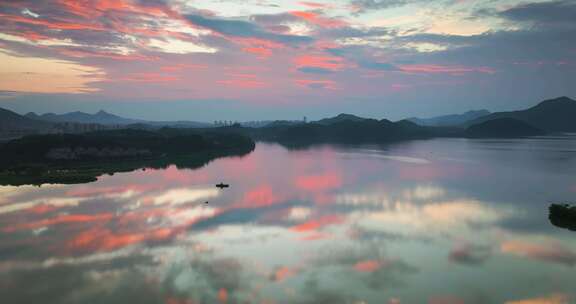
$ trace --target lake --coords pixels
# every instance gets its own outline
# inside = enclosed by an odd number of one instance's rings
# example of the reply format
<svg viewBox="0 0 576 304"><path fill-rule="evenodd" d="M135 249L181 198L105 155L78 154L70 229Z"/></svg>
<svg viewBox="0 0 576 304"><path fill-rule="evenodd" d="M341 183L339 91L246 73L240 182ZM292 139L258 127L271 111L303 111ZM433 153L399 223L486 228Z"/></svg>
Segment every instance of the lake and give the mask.
<svg viewBox="0 0 576 304"><path fill-rule="evenodd" d="M548 219L549 203L576 202L576 135L506 140L433 139L385 145L342 146L324 145L293 151L278 145L259 143L253 152L243 157L221 158L193 171L172 166L162 170L145 170L102 176L96 182L85 184L0 187L0 303L154 303L177 304L208 303L383 303L387 304L410 303L450 304L457 303L576 303L576 233L553 226ZM213 185L223 182L231 186L220 190Z"/></svg>

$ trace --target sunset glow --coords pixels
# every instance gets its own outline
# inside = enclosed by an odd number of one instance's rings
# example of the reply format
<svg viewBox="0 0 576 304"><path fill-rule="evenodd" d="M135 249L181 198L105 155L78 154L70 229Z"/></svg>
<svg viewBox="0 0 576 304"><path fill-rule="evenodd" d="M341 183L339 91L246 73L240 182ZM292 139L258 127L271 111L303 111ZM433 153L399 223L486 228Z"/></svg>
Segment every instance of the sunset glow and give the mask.
<svg viewBox="0 0 576 304"><path fill-rule="evenodd" d="M464 109L472 103L477 107L507 109L520 103L529 104L541 97L575 94L574 87L561 80L574 77L576 43L572 38L576 30L573 20L566 19L576 8L569 0L552 2L511 0L497 2L444 0L430 1L376 1L372 0L308 1L138 1L26 1L0 3L0 90L10 97L1 99L6 106L17 111L28 104L48 99L43 105L57 112L72 111L76 107L93 110L104 108L111 111L123 109L125 103L145 103L151 108L159 110L164 103L180 103L185 112L166 109L163 119L211 120L215 118L231 118L228 109L235 108L235 119L261 119L263 115L277 119L292 119L306 115L320 117L342 112L352 112L369 116L398 118L415 109L410 103L425 103L437 113L445 113L449 108ZM536 88L526 84L543 75L544 83ZM132 116L145 118L150 114L135 108ZM511 98L503 87L512 88L518 96ZM211 107L210 114L201 115L196 112ZM558 37L557 43L551 43L550 37ZM240 76L250 70L253 76Z"/></svg>

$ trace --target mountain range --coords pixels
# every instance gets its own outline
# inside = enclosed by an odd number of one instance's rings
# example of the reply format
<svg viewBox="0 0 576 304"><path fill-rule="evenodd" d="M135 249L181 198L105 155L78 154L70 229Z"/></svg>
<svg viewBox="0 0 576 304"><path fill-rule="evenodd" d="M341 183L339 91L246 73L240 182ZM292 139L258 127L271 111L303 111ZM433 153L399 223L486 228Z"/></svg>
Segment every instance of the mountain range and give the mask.
<svg viewBox="0 0 576 304"><path fill-rule="evenodd" d="M28 118L36 120L59 123L63 123L67 122L72 123L90 123L108 125L114 124L117 125L123 125L139 123L146 122L142 120L131 119L122 117L112 114L106 112L102 110L94 114L91 114L79 111L62 114L47 113L45 114L39 115L33 112L30 112L25 115Z"/></svg>
<svg viewBox="0 0 576 304"><path fill-rule="evenodd" d="M295 141L300 138L311 141L317 139L354 141L354 139L372 141L390 139L438 136L465 136L465 129L475 125L481 125L489 134L497 136L499 128L521 130L531 134L529 126L544 132L576 132L576 101L567 97L561 97L543 101L535 106L524 110L490 113L486 110L470 111L462 114L448 115L424 119L415 118L394 122L384 119L376 120L343 113L333 117L307 123L294 121L277 121L258 128L250 127L243 129L255 129L250 132L261 138L270 139L282 139L286 141ZM92 114L81 112L58 114L49 113L41 115L30 113L23 115L0 108L0 138L20 137L27 134L61 132L68 133L69 129L62 128L62 123L69 122L79 124L78 132L85 132L93 129L81 127L92 124L101 129L112 128L157 128L162 127L193 128L213 128L213 124L189 121L151 121L126 118L102 111ZM489 124L481 123L503 118L511 119Z"/></svg>
<svg viewBox="0 0 576 304"><path fill-rule="evenodd" d="M53 128L52 124L45 122L32 119L29 118L8 110L0 108L0 139L4 139L15 138L20 137L25 135L34 134L40 132L51 132Z"/></svg>
<svg viewBox="0 0 576 304"><path fill-rule="evenodd" d="M207 123L191 121L151 121L139 119L135 119L127 118L112 114L102 110L94 114L91 114L79 111L62 114L47 113L40 115L33 112L27 113L25 116L31 119L56 123L76 123L89 124L112 125L128 125L141 124L158 127L168 126L171 127L188 127L192 128L213 126L211 124Z"/></svg>
<svg viewBox="0 0 576 304"><path fill-rule="evenodd" d="M11 111L4 109L0 108L0 130L17 129L23 130L30 129L36 129L50 126L50 124L23 116Z"/></svg>

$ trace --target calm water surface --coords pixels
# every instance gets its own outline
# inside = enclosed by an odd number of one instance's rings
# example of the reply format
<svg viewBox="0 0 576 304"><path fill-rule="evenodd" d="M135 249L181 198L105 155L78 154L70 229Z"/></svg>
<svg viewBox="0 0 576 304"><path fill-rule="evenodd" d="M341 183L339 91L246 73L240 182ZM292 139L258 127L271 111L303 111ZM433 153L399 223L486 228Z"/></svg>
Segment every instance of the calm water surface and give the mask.
<svg viewBox="0 0 576 304"><path fill-rule="evenodd" d="M196 170L170 168L101 176L97 182L80 185L57 185L0 187L0 303L154 303L177 304L208 303L440 303L576 303L576 233L550 225L546 215L549 202L576 202L576 137L560 137L513 140L434 139L383 146L324 146L292 151L277 145L259 144L254 152L242 158L222 158ZM213 186L222 180L232 186L221 191Z"/></svg>

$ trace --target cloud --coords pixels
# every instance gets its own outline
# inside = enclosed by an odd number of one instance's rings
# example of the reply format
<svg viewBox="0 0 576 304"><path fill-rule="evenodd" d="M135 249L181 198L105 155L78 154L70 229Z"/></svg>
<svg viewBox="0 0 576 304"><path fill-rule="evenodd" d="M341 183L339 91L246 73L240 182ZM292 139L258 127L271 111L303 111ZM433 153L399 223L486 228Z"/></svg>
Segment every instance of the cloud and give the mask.
<svg viewBox="0 0 576 304"><path fill-rule="evenodd" d="M360 61L359 62L359 66L363 68L375 70L386 71L399 71L400 69L396 66L392 64L383 62L374 62L362 60Z"/></svg>
<svg viewBox="0 0 576 304"><path fill-rule="evenodd" d="M326 173L319 175L300 176L295 179L295 184L298 188L306 191L317 192L321 192L336 189L342 186L342 175L338 172L326 172Z"/></svg>
<svg viewBox="0 0 576 304"><path fill-rule="evenodd" d="M301 233L306 232L317 232L323 229L328 226L340 224L344 222L345 218L340 215L328 215L315 219L311 219L305 222L291 228L291 230L297 232Z"/></svg>
<svg viewBox="0 0 576 304"><path fill-rule="evenodd" d="M240 20L233 20L217 18L210 18L199 15L186 15L185 18L194 25L200 26L214 31L224 35L236 37L253 38L263 39L290 45L295 45L309 43L313 41L312 38L305 36L298 36L294 35L278 34L266 31L256 24L251 22Z"/></svg>
<svg viewBox="0 0 576 304"><path fill-rule="evenodd" d="M502 252L537 260L556 263L568 266L572 266L576 265L576 251L570 249L556 242L538 243L533 243L517 240L509 240L511 241L506 241L501 244L500 248Z"/></svg>
<svg viewBox="0 0 576 304"><path fill-rule="evenodd" d="M305 73L314 74L330 74L335 72L333 70L319 67L301 67L297 69L299 70L298 71Z"/></svg>
<svg viewBox="0 0 576 304"><path fill-rule="evenodd" d="M244 195L242 202L240 206L244 208L258 208L266 206L270 206L279 203L283 203L282 199L273 189L270 185L264 184L247 191Z"/></svg>
<svg viewBox="0 0 576 304"><path fill-rule="evenodd" d="M491 249L487 247L483 246L477 246L469 244L457 244L450 252L449 256L449 260L453 262L462 264L467 265L477 265L482 264L490 257L491 253Z"/></svg>
<svg viewBox="0 0 576 304"><path fill-rule="evenodd" d="M301 79L297 79L296 78L295 83L300 86L305 87L312 89L320 89L335 90L337 89L336 82L335 82L331 80L319 80Z"/></svg>
<svg viewBox="0 0 576 304"><path fill-rule="evenodd" d="M329 48L326 50L328 53L340 58L342 58L355 63L359 67L364 69L382 71L400 71L401 69L393 63L380 60L375 55L374 57L373 52L376 53L377 51L369 47L361 46L349 46L345 47L339 47Z"/></svg>
<svg viewBox="0 0 576 304"><path fill-rule="evenodd" d="M410 0L351 0L350 4L353 10L357 13L364 13L368 11L386 9L390 8L404 5L410 3Z"/></svg>
<svg viewBox="0 0 576 304"><path fill-rule="evenodd" d="M47 263L34 267L4 272L0 272L0 298L10 303L44 303L48 304L67 303L125 303L133 300L139 303L159 303L160 298L157 290L147 287L144 273L133 266L145 267L153 265L152 257L133 254L129 256L110 257L110 259L82 261L78 263L66 263L51 265Z"/></svg>
<svg viewBox="0 0 576 304"><path fill-rule="evenodd" d="M342 20L333 18L328 18L323 16L319 11L315 12L311 11L294 11L289 13L293 15L304 20L308 23L322 28L340 28L344 27L348 25L348 23Z"/></svg>
<svg viewBox="0 0 576 304"><path fill-rule="evenodd" d="M310 72L319 74L324 73L324 74L337 71L344 69L347 65L344 59L339 57L334 56L314 55L303 55L295 58L294 62L300 71L304 70L306 72Z"/></svg>
<svg viewBox="0 0 576 304"><path fill-rule="evenodd" d="M196 53L214 53L218 51L217 49L200 44L180 40L172 39L159 40L157 39L151 39L148 46L151 46L167 53L183 54Z"/></svg>
<svg viewBox="0 0 576 304"><path fill-rule="evenodd" d="M568 25L574 27L576 26L576 3L573 1L553 1L549 2L527 3L510 8L499 13L500 16L514 21L527 22L532 22L541 25Z"/></svg>
<svg viewBox="0 0 576 304"><path fill-rule="evenodd" d="M327 246L318 252L316 257L312 258L310 262L311 267L317 270L328 269L332 267L336 267L345 273L350 273L347 279L357 280L370 289L380 289L386 286L395 286L402 285L404 277L411 274L417 273L418 269L400 259L387 256L383 248L377 244L367 243L368 244L335 247L333 246ZM352 275L350 271L356 272Z"/></svg>
<svg viewBox="0 0 576 304"><path fill-rule="evenodd" d="M0 76L0 91L8 91L32 93L85 93L99 90L90 84L104 79L105 73L99 68L80 64L71 61L57 60L39 57L32 57L18 56L2 52L0 48L0 60L3 66L3 72Z"/></svg>
<svg viewBox="0 0 576 304"><path fill-rule="evenodd" d="M512 99L506 92L515 91L514 100L525 100L524 106L543 95L571 95L572 87L564 80L574 78L576 26L571 16L575 5L571 1L513 4L502 8L490 1L476 5L461 4L453 6L422 4L428 13L405 16L404 8L386 12L377 10L413 4L421 0L355 0L328 7L315 2L276 6L273 10L251 1L242 10L230 9L224 4L194 2L185 6L179 2L150 0L109 3L99 2L23 1L0 3L2 35L0 47L20 56L60 59L99 69L106 81L96 80L76 87L84 96L61 96L68 99L123 101L128 100L158 100L157 105L169 100L235 100L239 111L227 112L221 115L245 115L255 119L269 107L254 107L249 102L274 100L270 109L281 103L275 101L302 100L307 112L325 116L325 109L315 106L314 102L330 102L347 111L356 109L353 100L371 99L369 106L382 115L400 118L408 112L408 103L375 102L385 100L392 94L403 101L425 99L447 111L461 99L469 104L458 103L462 109L475 102L488 103ZM247 65L264 64L268 69L260 73L258 80L224 78L222 70L241 62ZM435 33L461 33L456 29L472 19L486 29L482 34L432 34L427 22L442 23L445 30ZM291 59L303 56L329 56L341 59L341 66L337 67L310 64L298 65ZM210 67L201 73L181 70L175 75L156 75L162 66L180 64L204 64ZM64 93L62 86L57 92L44 95L17 97L18 101L41 100L55 109L58 98L46 95ZM409 19L406 23L380 22L388 13ZM284 118L303 109L297 108L275 112L275 118ZM189 102L192 114L208 106L202 102ZM350 6L370 15L360 17L349 11ZM109 102L110 110L127 107L119 102ZM30 102L19 102L15 109L31 108ZM166 116L185 116L182 111L170 111ZM449 16L449 26L438 20L441 16ZM34 79L38 89L49 83ZM76 103L70 108L85 107L86 103ZM422 93L432 89L437 93L432 96ZM25 8L40 17L22 13ZM294 80L298 76L308 76L312 79ZM50 77L49 82L61 81L59 77ZM160 85L140 86L146 82ZM305 103L313 95L314 103ZM225 107L211 103L211 108ZM242 3L234 1L234 9ZM408 83L415 89L405 89ZM183 17L180 13L193 13ZM542 76L550 81L542 82Z"/></svg>
<svg viewBox="0 0 576 304"><path fill-rule="evenodd" d="M557 294L553 294L546 296L532 298L520 300L506 301L505 304L567 304L571 303L571 297L568 295L560 293L555 293Z"/></svg>

